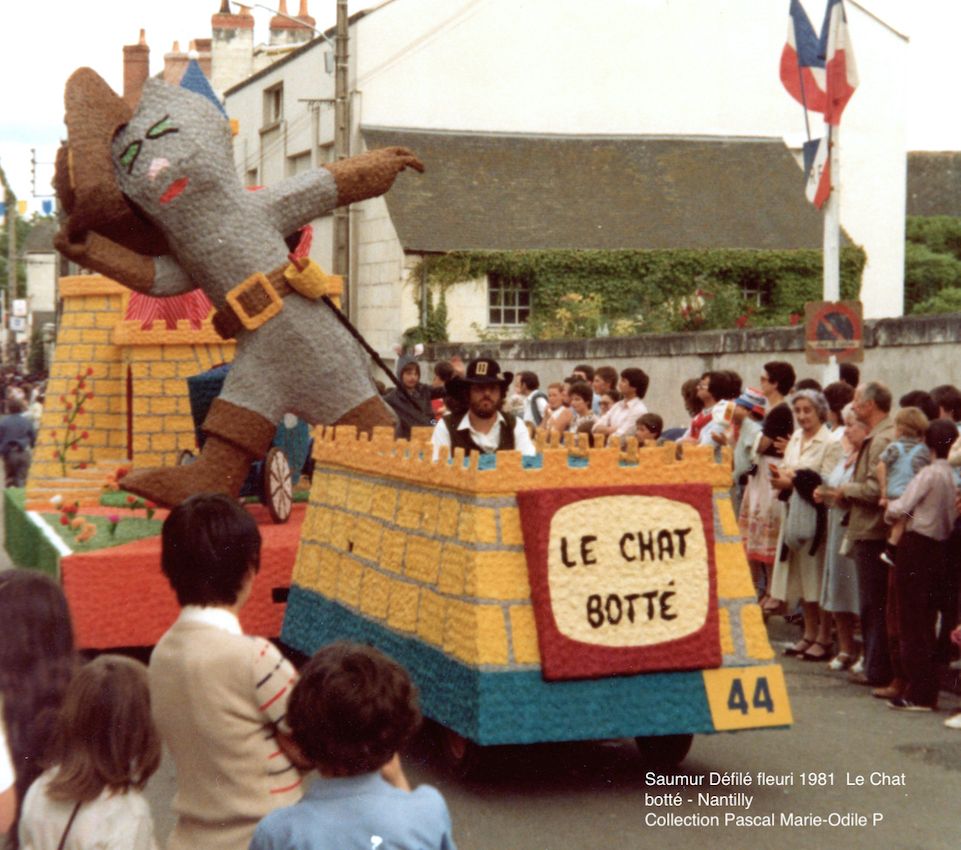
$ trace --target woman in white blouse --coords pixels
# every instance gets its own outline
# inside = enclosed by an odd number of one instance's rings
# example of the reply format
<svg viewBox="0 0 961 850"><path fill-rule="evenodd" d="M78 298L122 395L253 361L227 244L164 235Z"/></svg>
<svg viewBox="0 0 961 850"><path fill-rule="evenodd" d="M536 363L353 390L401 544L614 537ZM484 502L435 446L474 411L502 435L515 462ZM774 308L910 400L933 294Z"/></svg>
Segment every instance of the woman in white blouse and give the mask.
<svg viewBox="0 0 961 850"><path fill-rule="evenodd" d="M823 537L813 555L810 542L788 551L786 560L779 559L783 546L785 524L782 520L772 579L771 596L788 602L790 608L800 597L804 624L803 637L785 650L785 654L798 656L811 661L830 660L832 647L831 634L832 620L829 614L822 612L819 604L824 567L825 543ZM828 404L822 392L804 389L794 393L790 400L797 427L786 445L783 466L771 470L773 487L780 492L792 490L797 470L805 469L813 471L825 479L834 468L841 453L841 444L831 438L831 432L825 423L828 417Z"/></svg>

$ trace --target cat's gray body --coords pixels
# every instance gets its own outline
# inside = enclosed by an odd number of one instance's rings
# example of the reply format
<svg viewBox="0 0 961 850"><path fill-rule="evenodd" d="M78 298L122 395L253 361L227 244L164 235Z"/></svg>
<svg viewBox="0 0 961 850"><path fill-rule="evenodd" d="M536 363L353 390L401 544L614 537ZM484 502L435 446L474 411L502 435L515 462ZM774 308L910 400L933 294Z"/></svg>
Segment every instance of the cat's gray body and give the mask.
<svg viewBox="0 0 961 850"><path fill-rule="evenodd" d="M131 122L118 133L111 148L119 187L165 235L174 257L157 259L153 295L169 295L200 287L220 310L230 290L256 272L267 273L289 262L285 236L336 207L338 192L333 175L326 169L313 170L258 192L244 190L233 167L229 127L215 107L202 96L150 79ZM283 310L255 331L240 330L233 364L220 398L251 410L276 423L289 410L311 423L331 423L376 394L366 355L325 304L293 294L283 300ZM147 134L168 116L167 132L150 139ZM189 181L178 195L170 190L183 177ZM129 163L129 152L133 143L141 143L136 157ZM164 193L176 195L162 203Z"/></svg>

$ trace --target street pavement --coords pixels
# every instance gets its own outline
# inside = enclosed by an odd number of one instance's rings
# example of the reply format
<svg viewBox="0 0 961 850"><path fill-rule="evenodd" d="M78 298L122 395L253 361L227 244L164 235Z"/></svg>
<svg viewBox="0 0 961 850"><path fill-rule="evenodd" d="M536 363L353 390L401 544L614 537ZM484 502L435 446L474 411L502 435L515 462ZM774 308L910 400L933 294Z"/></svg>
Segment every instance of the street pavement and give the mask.
<svg viewBox="0 0 961 850"><path fill-rule="evenodd" d="M961 732L942 726L950 708L961 708L959 697L942 691L942 711L934 715L896 712L824 665L788 658L783 661L794 718L791 729L697 736L690 755L676 772L650 774L630 740L500 748L490 754L479 778L457 779L444 767L429 726L404 756L412 783L438 786L448 802L459 850L609 850L647 846L720 850L749 847L804 848L871 848L875 850L936 850L961 847ZM170 807L174 791L174 770L169 756L146 788L161 846L173 825ZM771 634L777 646L796 637L794 629L775 618ZM10 565L5 551L0 554L0 569Z"/></svg>

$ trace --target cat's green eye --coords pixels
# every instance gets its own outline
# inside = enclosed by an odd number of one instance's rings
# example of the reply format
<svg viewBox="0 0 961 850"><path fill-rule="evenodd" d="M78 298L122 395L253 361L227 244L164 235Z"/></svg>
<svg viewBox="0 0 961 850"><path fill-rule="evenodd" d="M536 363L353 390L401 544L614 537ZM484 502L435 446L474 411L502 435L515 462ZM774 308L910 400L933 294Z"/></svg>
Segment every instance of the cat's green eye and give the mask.
<svg viewBox="0 0 961 850"><path fill-rule="evenodd" d="M178 132L178 129L174 126L169 114L162 119L147 130L146 135L147 139L155 139L165 135Z"/></svg>
<svg viewBox="0 0 961 850"><path fill-rule="evenodd" d="M119 161L121 166L126 169L128 174L132 173L133 166L141 150L141 141L134 141L129 144L121 155Z"/></svg>

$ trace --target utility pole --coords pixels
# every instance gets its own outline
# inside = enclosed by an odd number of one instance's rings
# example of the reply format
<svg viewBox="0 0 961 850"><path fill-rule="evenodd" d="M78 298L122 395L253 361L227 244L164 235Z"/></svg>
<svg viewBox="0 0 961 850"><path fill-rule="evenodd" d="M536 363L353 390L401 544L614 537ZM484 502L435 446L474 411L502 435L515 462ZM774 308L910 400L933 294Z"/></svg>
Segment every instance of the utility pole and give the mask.
<svg viewBox="0 0 961 850"><path fill-rule="evenodd" d="M348 48L349 30L347 0L337 0L337 11L335 37L335 130L334 148L335 162L347 158L350 154L350 122L349 107ZM339 207L334 211L333 262L333 273L344 277L343 312L350 318L353 310L353 283L350 276L350 230L349 207Z"/></svg>
<svg viewBox="0 0 961 850"><path fill-rule="evenodd" d="M0 181L4 190L5 212L8 239L7 254L7 270L8 274L7 287L0 306L0 321L2 325L0 329L0 358L4 363L8 354L9 329L9 305L16 292L17 274L16 233L17 199L7 180L5 173L0 166Z"/></svg>

